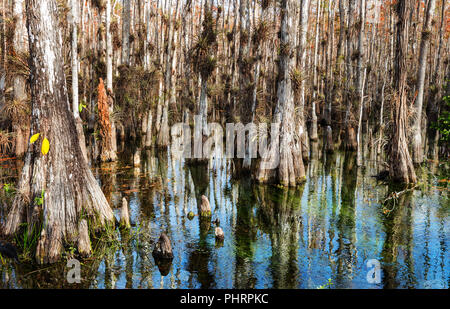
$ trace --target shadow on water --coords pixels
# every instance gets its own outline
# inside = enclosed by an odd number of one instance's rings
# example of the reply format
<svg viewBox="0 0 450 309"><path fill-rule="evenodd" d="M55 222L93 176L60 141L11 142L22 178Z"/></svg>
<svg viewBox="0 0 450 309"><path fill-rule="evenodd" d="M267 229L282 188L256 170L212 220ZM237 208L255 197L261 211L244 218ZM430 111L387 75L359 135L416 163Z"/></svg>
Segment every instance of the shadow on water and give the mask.
<svg viewBox="0 0 450 309"><path fill-rule="evenodd" d="M403 189L381 183L371 176L381 169L373 162L368 162L365 169L357 169L355 154L343 153L327 154L312 142L311 147L311 159L307 167L307 182L298 187L287 189L275 186L254 185L249 176L237 179L230 176L233 162L222 159L194 164L174 159L168 152L136 149L122 152L118 162L93 167L93 171L118 219L123 197L128 201L132 229L116 231L117 240L113 242L92 242L96 255L81 262L81 283L71 284L66 280L68 268L64 259L58 265L38 266L28 260L18 266L8 261L0 266L0 288L316 288L330 282L333 288L448 288L450 273L448 250L450 243L450 212L447 176L437 167L420 171L421 185L392 199L392 193ZM174 257L171 263L156 263L151 253L162 231L171 239ZM3 183L14 184L17 172L14 161L0 164L0 175ZM366 262L375 258L381 263L381 283L371 283L367 281L368 268ZM14 193L3 188L0 194L0 222L4 221ZM213 214L210 218L200 218L199 211L202 195L208 196ZM214 233L215 225L217 221L225 235L224 242L217 242Z"/></svg>

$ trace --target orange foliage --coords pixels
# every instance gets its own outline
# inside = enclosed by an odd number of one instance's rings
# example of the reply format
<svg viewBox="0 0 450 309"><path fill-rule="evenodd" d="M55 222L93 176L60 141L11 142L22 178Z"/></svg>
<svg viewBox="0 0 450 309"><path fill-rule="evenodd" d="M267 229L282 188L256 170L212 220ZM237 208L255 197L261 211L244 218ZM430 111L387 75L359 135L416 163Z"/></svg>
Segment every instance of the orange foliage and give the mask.
<svg viewBox="0 0 450 309"><path fill-rule="evenodd" d="M98 94L98 108L100 127L100 133L102 140L103 145L108 146L103 143L109 143L110 139L108 138L111 133L111 125L109 117L109 108L108 99L104 83L102 78L99 79Z"/></svg>

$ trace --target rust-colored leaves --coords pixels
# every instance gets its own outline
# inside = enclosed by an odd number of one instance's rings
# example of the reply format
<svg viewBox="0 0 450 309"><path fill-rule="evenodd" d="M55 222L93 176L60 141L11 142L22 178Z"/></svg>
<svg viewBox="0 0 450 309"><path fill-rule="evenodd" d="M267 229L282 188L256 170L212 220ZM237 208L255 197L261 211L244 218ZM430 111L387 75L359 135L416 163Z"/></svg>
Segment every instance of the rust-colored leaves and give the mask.
<svg viewBox="0 0 450 309"><path fill-rule="evenodd" d="M98 108L100 127L100 134L102 138L102 143L108 143L110 139L108 138L111 133L111 125L109 117L109 110L108 99L104 83L102 78L100 78L98 89Z"/></svg>

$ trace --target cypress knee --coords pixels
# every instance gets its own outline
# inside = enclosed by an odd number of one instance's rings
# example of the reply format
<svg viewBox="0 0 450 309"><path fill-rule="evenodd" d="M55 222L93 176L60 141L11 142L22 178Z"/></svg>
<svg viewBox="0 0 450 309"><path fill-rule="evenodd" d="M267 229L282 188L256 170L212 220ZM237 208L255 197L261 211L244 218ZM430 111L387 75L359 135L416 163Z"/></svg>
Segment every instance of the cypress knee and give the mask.
<svg viewBox="0 0 450 309"><path fill-rule="evenodd" d="M216 240L221 241L225 240L224 239L224 234L223 230L219 227L216 227L215 230L215 234Z"/></svg>
<svg viewBox="0 0 450 309"><path fill-rule="evenodd" d="M200 208L200 215L203 217L210 217L211 215L211 209L209 201L207 197L203 195L201 196L202 200Z"/></svg>
<svg viewBox="0 0 450 309"><path fill-rule="evenodd" d="M173 259L173 254L171 245L169 237L163 232L155 246L152 254L155 259Z"/></svg>
<svg viewBox="0 0 450 309"><path fill-rule="evenodd" d="M122 200L122 204L120 221L120 225L122 228L126 228L128 229L131 227L130 222L129 216L128 205L126 198L124 197Z"/></svg>

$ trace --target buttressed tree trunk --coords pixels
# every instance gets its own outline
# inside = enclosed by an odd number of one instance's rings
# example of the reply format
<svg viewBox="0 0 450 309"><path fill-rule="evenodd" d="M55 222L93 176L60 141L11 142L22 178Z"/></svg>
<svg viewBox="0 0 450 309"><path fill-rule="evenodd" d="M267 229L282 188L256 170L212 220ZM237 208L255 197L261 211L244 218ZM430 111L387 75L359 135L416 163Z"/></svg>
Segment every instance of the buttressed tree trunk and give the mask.
<svg viewBox="0 0 450 309"><path fill-rule="evenodd" d="M293 0L281 0L281 7L280 51L279 64L279 72L277 94L277 102L275 112L273 118L273 123L280 123L280 134L279 139L272 140L268 159L273 162L278 161L275 157L279 156L279 163L278 168L268 168L262 161L257 177L259 181L264 183L271 182L278 182L285 186L294 186L304 181L305 173L302 156L300 137L300 126L295 118L293 94L292 89L290 72L293 65L292 51L294 39L292 29L294 28L293 23L293 14L295 14Z"/></svg>
<svg viewBox="0 0 450 309"><path fill-rule="evenodd" d="M38 139L28 148L16 195L6 223L5 233L11 235L18 232L22 221L26 220L28 231L38 233L36 258L39 263L51 263L59 260L65 243L72 244L85 254L85 240L79 232L81 219L88 219L90 230L97 230L107 224L113 224L113 213L105 197L83 157L77 135L74 118L70 111L64 69L62 50L62 31L59 31L58 12L56 1L26 0L30 49L32 116L31 131L33 135L39 133Z"/></svg>
<svg viewBox="0 0 450 309"><path fill-rule="evenodd" d="M406 88L407 68L406 64L408 41L408 31L410 11L414 1L410 0L399 0L397 4L396 11L398 20L396 30L396 40L394 81L397 92L394 102L393 112L394 116L393 123L393 134L391 143L390 164L390 175L391 179L404 183L416 183L416 176L414 168L408 148L406 135L407 125L407 97Z"/></svg>

